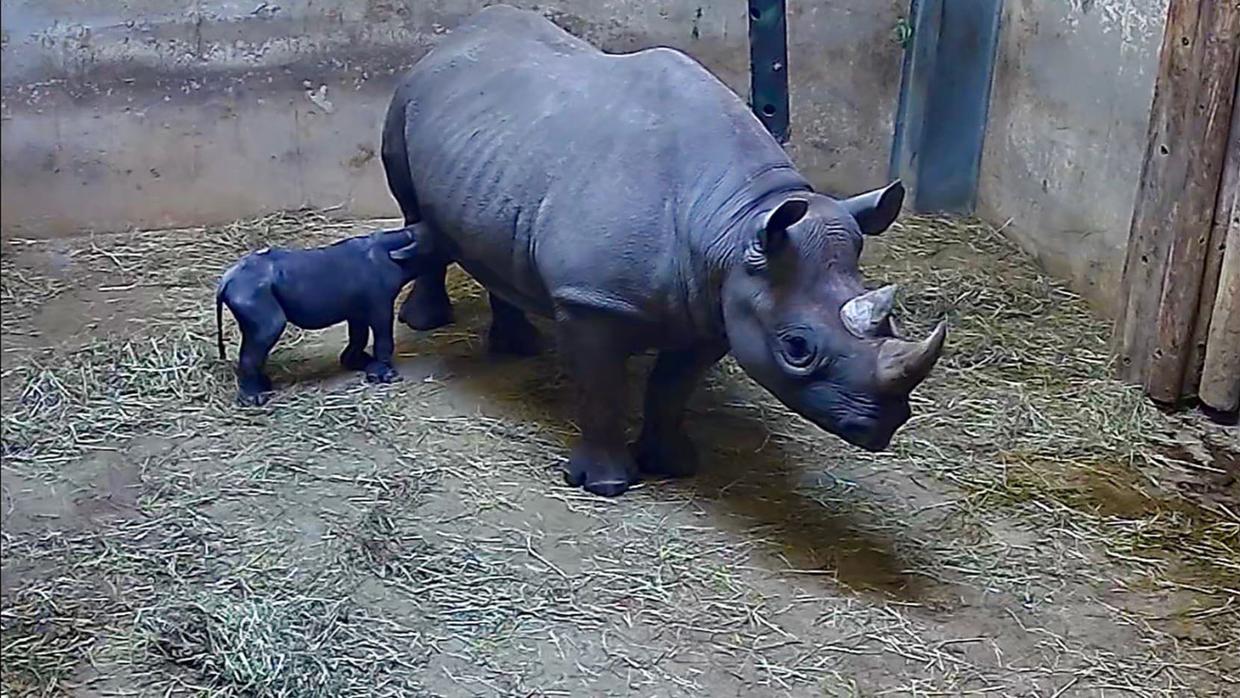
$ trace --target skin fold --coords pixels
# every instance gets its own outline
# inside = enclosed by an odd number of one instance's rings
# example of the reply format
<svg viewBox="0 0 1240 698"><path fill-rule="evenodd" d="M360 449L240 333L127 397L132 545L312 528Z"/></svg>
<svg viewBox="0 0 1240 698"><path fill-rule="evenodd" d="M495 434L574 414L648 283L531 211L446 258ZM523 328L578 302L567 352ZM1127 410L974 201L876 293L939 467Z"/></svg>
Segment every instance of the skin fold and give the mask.
<svg viewBox="0 0 1240 698"><path fill-rule="evenodd" d="M453 32L410 71L396 92L386 118L381 152L390 187L408 223L427 226L435 252L399 314L414 329L431 329L453 321L444 281L445 269L455 262L488 289L493 315L489 336L493 351L534 354L540 341L527 313L554 319L556 343L574 381L581 438L568 460L566 480L601 495L619 495L642 475L681 476L693 473L698 460L682 425L686 400L709 368L730 351L747 373L803 417L862 448L881 450L910 415L908 394L929 371L942 348L943 330L918 343L895 337L889 319L890 299L867 294L858 266L864 237L883 232L900 212L904 191L899 183L841 201L815 192L743 102L705 69L681 52L661 47L623 55L605 54L534 13L493 5ZM625 443L625 363L634 353L658 351L644 401L645 423L635 445Z"/></svg>

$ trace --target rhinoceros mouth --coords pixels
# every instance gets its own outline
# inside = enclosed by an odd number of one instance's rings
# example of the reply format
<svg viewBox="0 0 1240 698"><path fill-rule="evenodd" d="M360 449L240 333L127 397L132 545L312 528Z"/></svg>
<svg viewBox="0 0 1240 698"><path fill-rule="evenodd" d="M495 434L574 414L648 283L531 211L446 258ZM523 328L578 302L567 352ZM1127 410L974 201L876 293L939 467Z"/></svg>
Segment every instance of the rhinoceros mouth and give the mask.
<svg viewBox="0 0 1240 698"><path fill-rule="evenodd" d="M870 452L881 452L888 448L895 434L907 419L848 419L844 420L814 417L807 415L803 415L810 422L850 444Z"/></svg>

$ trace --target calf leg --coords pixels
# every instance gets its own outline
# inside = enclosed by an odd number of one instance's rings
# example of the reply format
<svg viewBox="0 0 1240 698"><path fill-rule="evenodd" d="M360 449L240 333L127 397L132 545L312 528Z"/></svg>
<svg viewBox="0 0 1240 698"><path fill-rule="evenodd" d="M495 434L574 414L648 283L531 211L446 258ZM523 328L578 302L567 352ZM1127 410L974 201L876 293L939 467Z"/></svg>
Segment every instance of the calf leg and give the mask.
<svg viewBox="0 0 1240 698"><path fill-rule="evenodd" d="M723 356L726 350L720 347L710 347L694 350L660 352L649 377L644 404L644 419L641 434L633 448L641 473L666 477L684 477L695 473L698 461L696 450L683 429L683 416L689 397L707 370Z"/></svg>
<svg viewBox="0 0 1240 698"><path fill-rule="evenodd" d="M399 310L399 320L414 330L430 330L450 324L455 320L452 305L447 293L445 283L447 264L429 270L417 277L409 294Z"/></svg>
<svg viewBox="0 0 1240 698"><path fill-rule="evenodd" d="M392 365L394 349L393 328L393 317L391 297L389 296L386 302L372 304L370 329L374 336L374 356L365 368L367 381L375 383L388 383L398 379L399 375Z"/></svg>
<svg viewBox="0 0 1240 698"><path fill-rule="evenodd" d="M491 351L498 354L507 354L517 356L534 356L540 352L541 344L539 333L536 327L529 321L524 312L491 293L489 297L492 314L492 320L489 332L488 343Z"/></svg>
<svg viewBox="0 0 1240 698"><path fill-rule="evenodd" d="M575 390L575 408L582 434L572 451L566 469L566 482L602 496L616 496L623 493L638 479L636 466L626 446L624 433L626 365L627 354L618 344L616 334L610 331L607 321L561 319L556 325L562 355L569 369Z"/></svg>
<svg viewBox="0 0 1240 698"><path fill-rule="evenodd" d="M370 335L369 325L365 321L349 319L348 324L348 344L340 356L340 361L343 367L349 370L364 370L374 359L365 351Z"/></svg>
<svg viewBox="0 0 1240 698"><path fill-rule="evenodd" d="M286 325L286 318L278 302L268 289L261 289L253 294L240 297L231 297L227 301L238 322L242 335L242 340L237 368L239 391L237 399L239 404L255 406L265 403L272 389L272 383L263 370L267 357L281 335Z"/></svg>

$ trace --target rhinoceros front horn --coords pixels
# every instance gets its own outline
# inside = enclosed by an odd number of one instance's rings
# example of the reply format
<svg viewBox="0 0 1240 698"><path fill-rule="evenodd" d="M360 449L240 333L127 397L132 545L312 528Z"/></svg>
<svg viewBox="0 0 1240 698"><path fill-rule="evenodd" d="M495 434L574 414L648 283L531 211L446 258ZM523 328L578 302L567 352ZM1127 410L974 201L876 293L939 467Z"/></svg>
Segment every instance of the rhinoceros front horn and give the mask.
<svg viewBox="0 0 1240 698"><path fill-rule="evenodd" d="M879 385L891 392L909 392L926 377L941 355L947 333L946 322L942 320L928 338L921 341L912 341L896 338L886 340L880 347L877 359L877 377Z"/></svg>
<svg viewBox="0 0 1240 698"><path fill-rule="evenodd" d="M896 284L887 286L856 296L845 303L839 312L843 323L850 333L859 338L873 337L885 318L891 313L897 288Z"/></svg>

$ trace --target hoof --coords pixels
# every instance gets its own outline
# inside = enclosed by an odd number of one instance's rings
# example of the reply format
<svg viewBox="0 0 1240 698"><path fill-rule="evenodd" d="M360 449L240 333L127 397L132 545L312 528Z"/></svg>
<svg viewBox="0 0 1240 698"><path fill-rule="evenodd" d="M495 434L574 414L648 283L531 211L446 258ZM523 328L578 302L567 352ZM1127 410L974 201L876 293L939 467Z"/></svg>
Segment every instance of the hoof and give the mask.
<svg viewBox="0 0 1240 698"><path fill-rule="evenodd" d="M566 467L565 481L569 486L582 487L587 491L600 496L615 497L624 493L639 479L635 465L625 452L619 457L587 456L579 451L573 454Z"/></svg>
<svg viewBox="0 0 1240 698"><path fill-rule="evenodd" d="M620 480L608 480L597 482L587 482L582 485L585 490L593 494L603 497L612 498L624 494L629 488L631 483Z"/></svg>
<svg viewBox="0 0 1240 698"><path fill-rule="evenodd" d="M394 382L400 379L399 373L393 368L389 366L376 366L372 364L366 371L366 378L367 382L378 384L385 384Z"/></svg>
<svg viewBox="0 0 1240 698"><path fill-rule="evenodd" d="M697 471L699 462L696 449L690 439L682 434L659 440L644 435L631 447L640 472L644 475L661 478L683 478L693 476Z"/></svg>
<svg viewBox="0 0 1240 698"><path fill-rule="evenodd" d="M262 392L248 393L242 392L237 394L236 401L237 405L243 407L258 407L267 403L272 396L272 392Z"/></svg>
<svg viewBox="0 0 1240 698"><path fill-rule="evenodd" d="M372 356L364 351L356 354L343 353L340 358L340 362L343 367L348 370L358 371L365 370L374 360Z"/></svg>
<svg viewBox="0 0 1240 698"><path fill-rule="evenodd" d="M539 331L531 324L527 324L510 327L498 328L492 325L488 337L488 347L490 352L497 355L504 355L522 357L534 357L542 352L542 343Z"/></svg>

